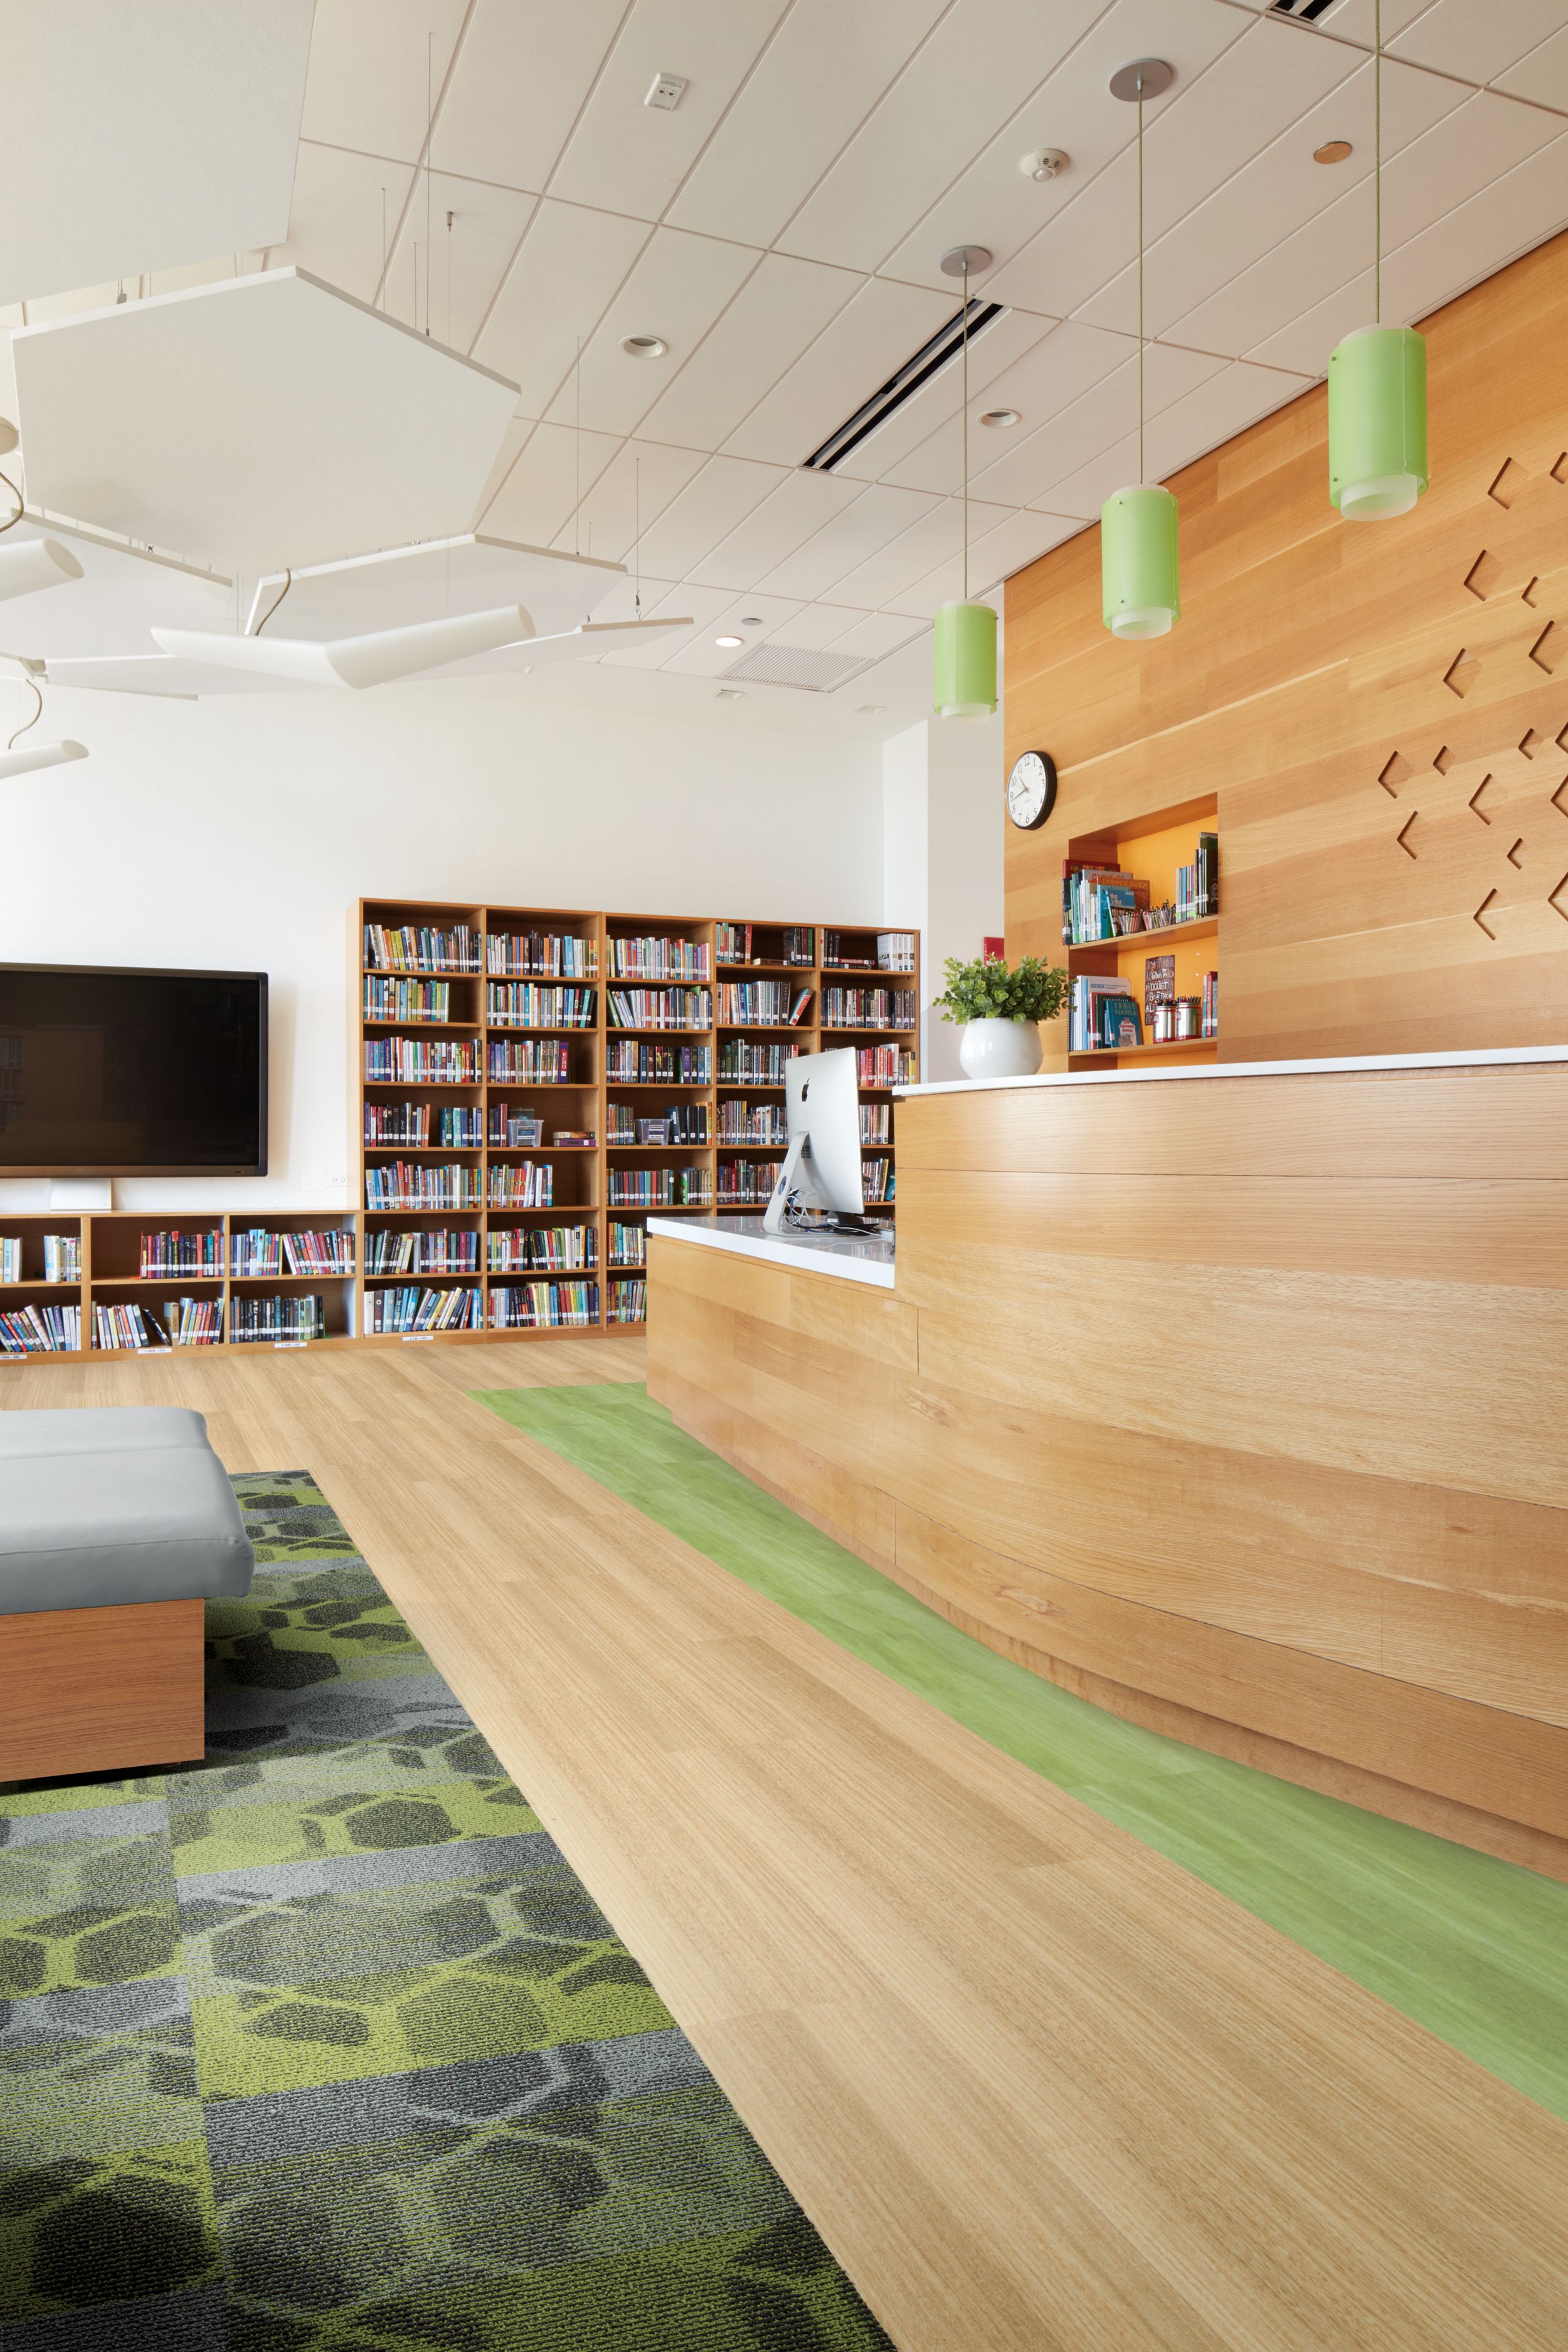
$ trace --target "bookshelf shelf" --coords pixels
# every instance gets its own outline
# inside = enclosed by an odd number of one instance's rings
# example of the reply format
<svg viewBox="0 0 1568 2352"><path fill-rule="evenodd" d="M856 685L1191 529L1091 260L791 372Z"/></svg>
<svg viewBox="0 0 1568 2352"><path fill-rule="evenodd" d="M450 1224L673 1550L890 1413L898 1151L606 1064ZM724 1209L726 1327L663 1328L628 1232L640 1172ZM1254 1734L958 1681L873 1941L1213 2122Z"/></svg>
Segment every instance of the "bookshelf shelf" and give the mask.
<svg viewBox="0 0 1568 2352"><path fill-rule="evenodd" d="M1184 943L1218 935L1219 917L1210 916L1160 929L1122 935L1108 940L1073 943L1068 947L1068 959L1112 955L1160 953L1168 951Z"/></svg>
<svg viewBox="0 0 1568 2352"><path fill-rule="evenodd" d="M1070 1066L1076 1068L1111 1066L1123 1062L1180 1057L1215 1056L1218 1040L1212 1038L1185 1038L1124 1047L1109 1047L1070 1052L1068 1057Z"/></svg>
<svg viewBox="0 0 1568 2352"><path fill-rule="evenodd" d="M1217 1056L1216 1011L1222 913L1217 802L1211 795L1068 839L1063 871L1063 929L1098 929L1121 908L1206 908L1158 929L1063 941L1070 982L1067 1064L1073 1070L1145 1059L1201 1059ZM1155 1005L1184 997L1200 1003L1207 1035L1153 1040ZM1137 1025L1142 1042L1121 1047L1089 1045L1089 1037L1104 1034L1113 1023L1124 1032ZM1139 1016L1135 1025L1125 1004L1112 1012L1107 998L1131 998Z"/></svg>

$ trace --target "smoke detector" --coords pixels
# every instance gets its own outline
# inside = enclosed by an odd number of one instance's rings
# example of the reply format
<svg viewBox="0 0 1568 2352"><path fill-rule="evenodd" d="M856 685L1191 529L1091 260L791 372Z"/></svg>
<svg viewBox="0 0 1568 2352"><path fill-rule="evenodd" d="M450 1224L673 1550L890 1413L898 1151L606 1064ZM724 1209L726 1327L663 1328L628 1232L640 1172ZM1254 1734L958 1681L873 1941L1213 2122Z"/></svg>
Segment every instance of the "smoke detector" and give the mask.
<svg viewBox="0 0 1568 2352"><path fill-rule="evenodd" d="M1056 148L1046 147L1031 151L1020 158L1018 168L1024 175L1037 182L1047 182L1055 179L1069 163L1071 159L1066 152Z"/></svg>
<svg viewBox="0 0 1568 2352"><path fill-rule="evenodd" d="M661 72L657 74L644 100L645 108L671 111L677 109L689 84L687 79L674 74Z"/></svg>

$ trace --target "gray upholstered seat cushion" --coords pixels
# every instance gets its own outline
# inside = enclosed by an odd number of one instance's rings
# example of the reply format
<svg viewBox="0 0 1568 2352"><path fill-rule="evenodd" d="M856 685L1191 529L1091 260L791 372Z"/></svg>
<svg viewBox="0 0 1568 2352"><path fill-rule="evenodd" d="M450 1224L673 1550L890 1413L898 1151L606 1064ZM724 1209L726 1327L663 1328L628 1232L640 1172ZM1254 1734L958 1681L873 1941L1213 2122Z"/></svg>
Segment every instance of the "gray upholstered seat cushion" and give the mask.
<svg viewBox="0 0 1568 2352"><path fill-rule="evenodd" d="M249 1586L254 1559L231 1484L210 1446L200 1414L173 1410L123 1408L62 1412L0 1412L0 1615L167 1600L243 1595Z"/></svg>

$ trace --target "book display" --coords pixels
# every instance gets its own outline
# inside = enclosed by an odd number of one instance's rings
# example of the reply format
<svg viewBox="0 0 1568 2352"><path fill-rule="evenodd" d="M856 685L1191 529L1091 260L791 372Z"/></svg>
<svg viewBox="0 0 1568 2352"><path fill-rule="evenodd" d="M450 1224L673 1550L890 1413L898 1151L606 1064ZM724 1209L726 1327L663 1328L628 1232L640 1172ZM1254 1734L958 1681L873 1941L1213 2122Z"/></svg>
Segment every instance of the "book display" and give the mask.
<svg viewBox="0 0 1568 2352"><path fill-rule="evenodd" d="M1068 971L1068 1067L1119 1066L1138 1059L1196 1063L1215 1058L1219 1017L1220 874L1215 800L1208 798L1138 821L1137 828L1072 838L1062 868L1062 935Z"/></svg>
<svg viewBox="0 0 1568 2352"><path fill-rule="evenodd" d="M353 1329L382 1341L640 1326L646 1317L646 1217L764 1205L785 1148L784 1074L790 1056L846 1045L858 1052L867 1195L892 1213L894 1087L918 1075L920 940L914 933L721 918L363 901L354 919L355 990L362 1014L353 1125L360 1149L358 1210L365 1231ZM468 1305L429 1306L447 1276Z"/></svg>

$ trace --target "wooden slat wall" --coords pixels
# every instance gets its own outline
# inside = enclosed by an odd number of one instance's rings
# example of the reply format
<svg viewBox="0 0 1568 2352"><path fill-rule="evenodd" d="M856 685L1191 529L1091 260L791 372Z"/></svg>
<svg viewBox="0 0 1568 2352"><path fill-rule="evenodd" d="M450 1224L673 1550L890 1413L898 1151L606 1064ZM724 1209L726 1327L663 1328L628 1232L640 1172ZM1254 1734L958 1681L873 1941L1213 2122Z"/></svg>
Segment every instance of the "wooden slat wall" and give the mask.
<svg viewBox="0 0 1568 2352"><path fill-rule="evenodd" d="M1056 814L1036 835L1006 828L1006 925L1009 951L1059 955L1060 866L1068 836L1118 830L1204 792L1216 793L1221 845L1221 1059L1292 1057L1560 1042L1568 1033L1568 393L1562 360L1568 313L1568 234L1513 264L1428 320L1433 485L1412 515L1386 524L1344 525L1327 502L1326 392L1318 388L1172 478L1181 503L1184 617L1168 638L1133 646L1114 643L1100 625L1098 528L1050 552L1007 584L1006 756L1035 746L1053 752L1061 776Z"/></svg>
<svg viewBox="0 0 1568 2352"><path fill-rule="evenodd" d="M1212 1079L917 1097L903 1104L898 1286L892 1297L661 1239L650 1258L649 1386L687 1426L967 1630L1053 1678L1160 1728L1568 1875L1568 1469L1561 1420L1568 1382L1568 1064Z"/></svg>

